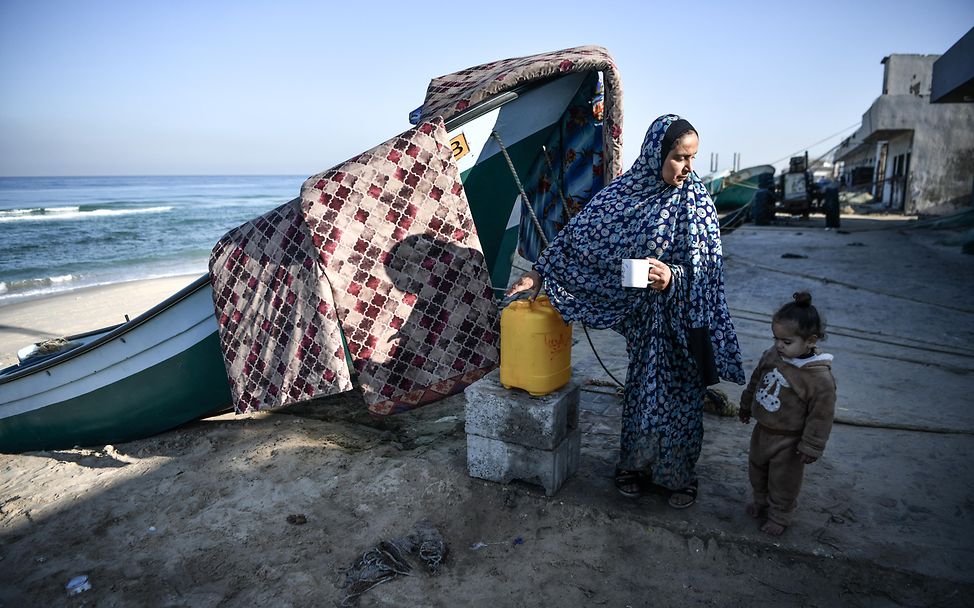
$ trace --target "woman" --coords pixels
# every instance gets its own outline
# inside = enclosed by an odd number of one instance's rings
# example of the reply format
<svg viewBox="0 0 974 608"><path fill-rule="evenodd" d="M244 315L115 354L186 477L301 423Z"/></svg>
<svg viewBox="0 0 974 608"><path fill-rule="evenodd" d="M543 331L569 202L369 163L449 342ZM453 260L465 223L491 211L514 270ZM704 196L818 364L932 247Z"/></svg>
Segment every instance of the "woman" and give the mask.
<svg viewBox="0 0 974 608"><path fill-rule="evenodd" d="M614 482L621 493L633 497L655 486L669 490L669 505L680 509L694 503L697 491L695 465L700 453L703 433L702 414L706 385L716 383L719 376L742 385L744 376L739 348L724 296L719 226L712 198L691 168L699 143L694 127L676 115L664 115L655 120L647 132L640 155L630 169L597 194L565 227L539 257L532 270L514 283L507 295L530 290L535 297L542 287L566 322L578 321L595 328L611 328L626 336L629 364L624 394L620 458ZM621 260L629 258L649 259L649 289L621 287Z"/></svg>

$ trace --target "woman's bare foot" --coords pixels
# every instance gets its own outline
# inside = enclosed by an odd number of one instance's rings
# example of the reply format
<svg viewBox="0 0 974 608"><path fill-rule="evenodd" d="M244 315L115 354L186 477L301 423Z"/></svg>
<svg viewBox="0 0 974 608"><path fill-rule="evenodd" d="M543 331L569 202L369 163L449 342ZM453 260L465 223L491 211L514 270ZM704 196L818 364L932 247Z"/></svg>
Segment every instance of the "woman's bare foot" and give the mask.
<svg viewBox="0 0 974 608"><path fill-rule="evenodd" d="M761 532L765 533L772 536L780 536L786 529L786 527L774 522L769 520L761 528Z"/></svg>
<svg viewBox="0 0 974 608"><path fill-rule="evenodd" d="M755 503L751 502L746 507L746 513L751 517L757 519L763 516L765 509L759 506Z"/></svg>

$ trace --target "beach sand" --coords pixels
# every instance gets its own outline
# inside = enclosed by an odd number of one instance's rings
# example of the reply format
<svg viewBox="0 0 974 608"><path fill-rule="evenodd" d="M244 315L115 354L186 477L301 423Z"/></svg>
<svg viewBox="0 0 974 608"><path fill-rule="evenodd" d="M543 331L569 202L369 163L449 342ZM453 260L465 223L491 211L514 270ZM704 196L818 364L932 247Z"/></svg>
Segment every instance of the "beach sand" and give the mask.
<svg viewBox="0 0 974 608"><path fill-rule="evenodd" d="M89 287L0 305L0 368L17 363L16 351L22 347L51 338L63 337L125 322L125 317L134 318L196 280L201 275L185 275L128 282L102 286Z"/></svg>
<svg viewBox="0 0 974 608"><path fill-rule="evenodd" d="M156 436L123 444L0 456L0 606L267 606L338 606L347 596L342 586L347 568L377 543L409 535L418 520L429 520L441 533L449 552L437 575L430 575L415 559L413 572L362 593L358 605L451 607L592 606L920 605L936 597L946 605L963 604L952 582L849 557L795 533L781 542L762 537L744 512L746 439L738 421L708 416L704 503L682 512L668 508L664 497L622 498L611 485L619 431L619 418L603 414L619 406L610 389L587 387L583 393L581 462L578 473L551 499L539 487L518 482L502 486L467 476L463 395L456 395L412 412L383 419L370 418L357 391L273 411L212 417ZM89 289L0 308L3 352L36 340L114 323L150 307L196 278L184 277ZM69 597L64 586L78 575L87 575L91 589ZM823 469L816 483L826 488L842 485ZM624 352L601 351L624 369ZM823 502L814 484L808 491L812 502ZM576 366L580 383L588 372Z"/></svg>

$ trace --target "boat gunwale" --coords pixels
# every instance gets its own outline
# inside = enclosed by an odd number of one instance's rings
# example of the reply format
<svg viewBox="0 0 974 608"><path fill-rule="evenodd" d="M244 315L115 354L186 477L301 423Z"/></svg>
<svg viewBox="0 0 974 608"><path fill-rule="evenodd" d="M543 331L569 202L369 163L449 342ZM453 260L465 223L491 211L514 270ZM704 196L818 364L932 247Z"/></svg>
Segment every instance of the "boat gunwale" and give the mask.
<svg viewBox="0 0 974 608"><path fill-rule="evenodd" d="M515 100L523 94L548 84L560 78L571 76L579 72L571 72L563 74L542 78L525 83L494 95L444 121L445 129L449 132L463 126L489 112Z"/></svg>
<svg viewBox="0 0 974 608"><path fill-rule="evenodd" d="M107 332L95 340L51 358L34 366L30 366L4 376L0 376L0 385L46 370L74 358L82 355L104 344L122 336L147 323L167 310L175 306L211 283L209 273L205 273L190 284L174 294L133 319L124 323L67 337L68 340L85 337L103 332Z"/></svg>

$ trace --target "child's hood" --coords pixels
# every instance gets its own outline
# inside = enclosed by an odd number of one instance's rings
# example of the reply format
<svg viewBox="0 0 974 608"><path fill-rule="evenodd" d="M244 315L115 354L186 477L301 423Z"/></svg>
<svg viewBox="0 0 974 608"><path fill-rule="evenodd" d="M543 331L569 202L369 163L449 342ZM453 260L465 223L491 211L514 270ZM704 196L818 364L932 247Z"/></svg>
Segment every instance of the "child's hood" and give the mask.
<svg viewBox="0 0 974 608"><path fill-rule="evenodd" d="M811 371L827 371L831 369L833 355L828 353L817 353L812 356L804 358L791 358L781 357L784 362L795 367L807 369Z"/></svg>

